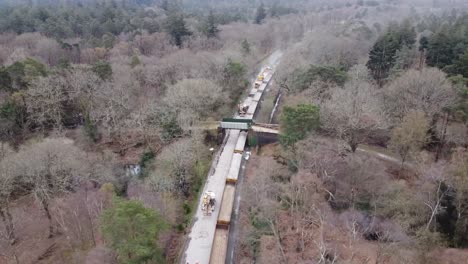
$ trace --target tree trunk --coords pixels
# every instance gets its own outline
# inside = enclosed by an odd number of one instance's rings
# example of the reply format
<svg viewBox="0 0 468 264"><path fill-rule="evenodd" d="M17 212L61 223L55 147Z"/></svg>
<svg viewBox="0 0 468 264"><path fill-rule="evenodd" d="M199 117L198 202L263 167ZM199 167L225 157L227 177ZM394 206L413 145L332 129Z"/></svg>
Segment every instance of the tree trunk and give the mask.
<svg viewBox="0 0 468 264"><path fill-rule="evenodd" d="M287 264L287 259L285 255L284 250L281 244L281 239L277 231L276 230L275 226L272 220L268 220L271 229L277 241L278 247L280 251L283 261L284 264Z"/></svg>
<svg viewBox="0 0 468 264"><path fill-rule="evenodd" d="M11 214L9 208L8 204L7 203L4 207L0 208L0 217L1 217L6 229L7 235L8 240L11 245L15 244L16 240L15 232Z"/></svg>
<svg viewBox="0 0 468 264"><path fill-rule="evenodd" d="M88 221L90 222L91 228L91 234L93 242L93 245L96 246L96 239L94 231L94 224L89 210L88 203L88 189L86 185L85 192L85 203L84 205L86 209Z"/></svg>
<svg viewBox="0 0 468 264"><path fill-rule="evenodd" d="M406 160L408 154L406 153L402 155L400 155L401 157L401 161L400 168L398 172L398 176L401 176L401 174L404 168L404 164Z"/></svg>
<svg viewBox="0 0 468 264"><path fill-rule="evenodd" d="M424 66L425 62L425 50L422 50L420 53L419 63L418 70L422 70Z"/></svg>
<svg viewBox="0 0 468 264"><path fill-rule="evenodd" d="M437 220L436 216L441 205L441 202L446 192L442 193L440 193L442 185L442 184L441 180L438 184L436 195L437 199L435 205L432 207L428 205L428 206L431 210L431 216L426 226L426 230L430 230L431 225L432 223L437 221ZM434 225L436 228L436 223ZM433 231L435 232L436 230L434 229Z"/></svg>
<svg viewBox="0 0 468 264"><path fill-rule="evenodd" d="M358 145L357 143L352 143L350 144L351 148L351 149L353 153L356 152Z"/></svg>
<svg viewBox="0 0 468 264"><path fill-rule="evenodd" d="M45 210L47 218L48 218L49 222L49 236L47 237L52 238L54 235L54 230L53 226L52 217L50 213L48 201L46 200L42 200L41 204L42 204L44 210Z"/></svg>
<svg viewBox="0 0 468 264"><path fill-rule="evenodd" d="M431 224L433 223L433 219L434 220L438 209L438 205L435 205L437 206L433 209L435 210L432 210L430 219L429 220L426 226L426 230L430 230Z"/></svg>
<svg viewBox="0 0 468 264"><path fill-rule="evenodd" d="M435 159L436 163L439 159L442 151L445 144L445 140L447 131L448 123L448 113L445 113L443 123L442 133L439 144L437 150Z"/></svg>

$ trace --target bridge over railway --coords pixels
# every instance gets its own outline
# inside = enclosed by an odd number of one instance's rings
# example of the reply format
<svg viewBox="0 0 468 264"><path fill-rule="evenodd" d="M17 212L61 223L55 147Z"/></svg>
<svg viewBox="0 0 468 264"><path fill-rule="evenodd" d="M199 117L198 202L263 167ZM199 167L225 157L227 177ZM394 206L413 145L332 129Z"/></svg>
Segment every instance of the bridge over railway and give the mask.
<svg viewBox="0 0 468 264"><path fill-rule="evenodd" d="M279 124L271 124L257 123L253 120L246 120L246 122L241 122L243 123L247 123L249 127L243 128L236 128L242 130L247 130L260 133L277 134L275 135L279 134L280 127ZM229 123L231 122L227 121L210 121L208 122L202 122L198 124L195 126L189 127L188 130L195 130L199 129L204 130L212 130L220 128L229 129L233 129L233 127L228 127L224 124Z"/></svg>
<svg viewBox="0 0 468 264"><path fill-rule="evenodd" d="M257 133L263 133L278 134L278 127L273 125L257 124L253 121L258 106L261 98L266 88L269 84L273 76L275 67L281 54L280 52L276 52L270 57L275 59L270 62L271 68L266 67L261 70L258 80L261 80L261 84L257 81L250 91L248 97L244 100L243 105L249 105L248 110L241 116L237 115L232 119L226 119L220 122L212 122L200 124L192 129L216 129L220 127L225 129L225 136L222 147L216 156L204 187L203 192L210 191L215 193L216 197L216 205L214 210L210 215L206 215L199 209L202 203L202 197L200 197L199 206L195 215L194 222L188 237L188 241L181 260L181 264L207 264L211 263L216 264L225 263L228 245L229 230L234 203L236 186L238 178L248 134L250 130Z"/></svg>

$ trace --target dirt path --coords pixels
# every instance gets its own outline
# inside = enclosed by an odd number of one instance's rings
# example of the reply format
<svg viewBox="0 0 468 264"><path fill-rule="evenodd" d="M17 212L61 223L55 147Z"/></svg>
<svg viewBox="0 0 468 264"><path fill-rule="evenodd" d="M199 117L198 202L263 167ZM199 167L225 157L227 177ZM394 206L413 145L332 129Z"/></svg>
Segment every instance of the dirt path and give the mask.
<svg viewBox="0 0 468 264"><path fill-rule="evenodd" d="M384 153L383 151L381 152L372 148L366 147L368 146L365 146L357 148L357 152L365 153L376 157L386 161L388 161L397 165L399 165L401 164L401 160L400 159L389 154Z"/></svg>

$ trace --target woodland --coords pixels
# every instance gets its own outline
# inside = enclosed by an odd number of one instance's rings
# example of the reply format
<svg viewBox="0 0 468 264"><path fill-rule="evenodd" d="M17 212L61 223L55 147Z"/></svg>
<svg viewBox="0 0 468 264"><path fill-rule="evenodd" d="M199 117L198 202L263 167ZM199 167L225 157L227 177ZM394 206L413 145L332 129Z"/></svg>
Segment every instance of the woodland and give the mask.
<svg viewBox="0 0 468 264"><path fill-rule="evenodd" d="M281 127L278 143L260 146L249 140L253 155L247 166L241 204L241 228L236 243L236 263L464 263L468 255L468 7L465 1L409 0L336 0L332 1L282 0L247 1L169 0L0 0L0 263L178 263L201 191L213 159L210 148L219 149L223 136L222 131L205 131L195 128L199 124L233 116L239 102L248 92L263 60L276 51L283 53L273 79L272 90L281 94L278 111L272 120Z"/></svg>

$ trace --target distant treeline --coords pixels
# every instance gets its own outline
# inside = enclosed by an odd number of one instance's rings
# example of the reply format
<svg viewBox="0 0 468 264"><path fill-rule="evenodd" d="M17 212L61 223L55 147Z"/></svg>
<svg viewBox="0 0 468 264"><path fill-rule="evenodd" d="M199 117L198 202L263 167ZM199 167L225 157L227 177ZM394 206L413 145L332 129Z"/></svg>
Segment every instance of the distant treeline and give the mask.
<svg viewBox="0 0 468 264"><path fill-rule="evenodd" d="M437 67L442 69L450 75L460 75L467 79L468 84L468 14L465 13L458 16L454 13L441 19L432 16L418 26L422 29L434 31L427 36L423 36L420 41L420 50L426 50L427 62L429 66Z"/></svg>
<svg viewBox="0 0 468 264"><path fill-rule="evenodd" d="M95 37L99 38L106 33L117 35L123 32L127 32L138 29L146 30L151 33L159 30L161 26L161 22L157 20L158 14L152 10L146 10L139 6L128 6L94 3L96 4L71 6L63 5L54 6L50 5L34 5L6 6L0 9L0 32L14 32L18 34L29 32L40 32L50 37L60 38L77 37Z"/></svg>
<svg viewBox="0 0 468 264"><path fill-rule="evenodd" d="M20 1L13 3L7 1L0 5L0 32L13 32L19 34L30 32L40 32L47 36L58 39L73 38L91 39L95 38L99 39L106 35L112 35L116 36L122 33L144 31L151 33L164 31L167 11L174 7L183 12L185 17L192 17L197 21L204 21L210 9L201 8L209 6L208 1L202 1L197 4L193 1L176 1L161 0L157 1L151 0L81 0L77 1L61 0L37 0L35 1ZM226 24L237 21L249 21L255 17L256 5L250 2L244 5L240 3L236 7L220 5L214 11L215 20L217 24ZM299 11L287 5L275 4L266 7L269 16L275 17Z"/></svg>

